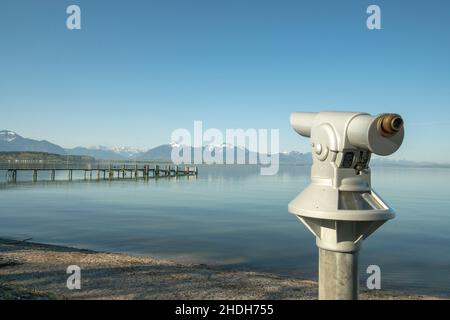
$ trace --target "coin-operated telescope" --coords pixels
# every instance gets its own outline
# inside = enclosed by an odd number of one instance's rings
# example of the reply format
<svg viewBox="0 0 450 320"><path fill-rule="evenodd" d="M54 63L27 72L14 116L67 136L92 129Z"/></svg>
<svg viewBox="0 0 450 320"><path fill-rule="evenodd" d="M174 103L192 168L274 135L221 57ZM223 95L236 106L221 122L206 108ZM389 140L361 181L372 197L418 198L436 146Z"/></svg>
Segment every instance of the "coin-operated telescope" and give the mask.
<svg viewBox="0 0 450 320"><path fill-rule="evenodd" d="M384 114L373 116L366 113L342 112L321 112L317 113L301 112L293 112L290 118L291 125L297 133L311 139L313 163L311 173L311 184L289 203L288 210L297 216L316 237L316 243L319 249L319 299L358 299L358 254L362 241L388 220L394 218L394 212L371 188L371 177L369 162L372 153L385 156L394 153L401 146L404 136L403 118L396 114Z"/></svg>

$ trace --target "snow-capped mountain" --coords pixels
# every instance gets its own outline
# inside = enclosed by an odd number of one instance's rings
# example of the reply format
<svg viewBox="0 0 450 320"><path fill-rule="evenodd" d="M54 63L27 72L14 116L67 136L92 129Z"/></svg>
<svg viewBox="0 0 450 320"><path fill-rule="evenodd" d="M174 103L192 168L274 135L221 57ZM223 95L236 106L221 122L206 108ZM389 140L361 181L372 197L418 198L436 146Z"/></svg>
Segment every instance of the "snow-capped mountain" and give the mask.
<svg viewBox="0 0 450 320"><path fill-rule="evenodd" d="M1 131L0 132L0 141L11 142L18 138L23 138L20 136L16 133L12 131L7 130L3 130Z"/></svg>
<svg viewBox="0 0 450 320"><path fill-rule="evenodd" d="M71 149L66 149L67 153L73 155L85 155L94 157L98 159L115 160L126 160L135 159L137 155L138 155L145 151L141 149L133 147L125 147L121 146L109 147L101 145L93 146L87 148L83 147L78 147Z"/></svg>
<svg viewBox="0 0 450 320"><path fill-rule="evenodd" d="M108 160L126 160L126 158L115 152L107 148L89 147L91 148L79 147L78 147L70 149L66 149L67 154L72 155L80 155L89 156L93 157L97 159Z"/></svg>
<svg viewBox="0 0 450 320"><path fill-rule="evenodd" d="M0 151L23 151L40 152L44 152L56 154L66 154L65 150L59 146L51 143L45 140L40 141L32 139L24 138L16 133L10 130L2 130L0 133Z"/></svg>
<svg viewBox="0 0 450 320"><path fill-rule="evenodd" d="M146 150L134 147L116 146L110 149L112 150L112 151L118 154L127 158L132 158L141 153L145 152Z"/></svg>

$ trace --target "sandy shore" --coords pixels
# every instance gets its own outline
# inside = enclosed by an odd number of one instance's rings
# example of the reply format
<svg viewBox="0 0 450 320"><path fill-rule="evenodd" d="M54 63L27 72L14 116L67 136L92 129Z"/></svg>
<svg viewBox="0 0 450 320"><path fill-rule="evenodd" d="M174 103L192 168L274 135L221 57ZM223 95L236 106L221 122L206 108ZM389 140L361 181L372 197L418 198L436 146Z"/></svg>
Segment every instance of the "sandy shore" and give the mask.
<svg viewBox="0 0 450 320"><path fill-rule="evenodd" d="M309 280L279 276L267 273L224 270L220 268L202 265L184 264L145 257L138 257L121 254L99 252L25 242L0 239L0 299L302 299L315 299L317 295L317 282ZM381 291L361 292L361 299L437 299L430 296L399 294ZM78 265L82 270L81 290L68 290L66 284L67 279L66 268L70 265Z"/></svg>

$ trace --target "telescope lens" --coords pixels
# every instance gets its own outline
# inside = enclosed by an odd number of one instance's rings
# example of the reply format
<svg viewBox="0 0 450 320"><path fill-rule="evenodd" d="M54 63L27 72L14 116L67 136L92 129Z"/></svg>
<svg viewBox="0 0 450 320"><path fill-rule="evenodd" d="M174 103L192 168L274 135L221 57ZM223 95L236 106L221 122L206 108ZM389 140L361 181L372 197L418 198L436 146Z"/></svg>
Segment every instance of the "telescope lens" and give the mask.
<svg viewBox="0 0 450 320"><path fill-rule="evenodd" d="M392 122L392 128L397 131L399 131L403 126L403 120L399 117L395 118Z"/></svg>
<svg viewBox="0 0 450 320"><path fill-rule="evenodd" d="M385 137L392 137L402 129L404 124L403 120L400 115L396 114L385 114L380 116L378 121L378 125L377 127L380 134Z"/></svg>

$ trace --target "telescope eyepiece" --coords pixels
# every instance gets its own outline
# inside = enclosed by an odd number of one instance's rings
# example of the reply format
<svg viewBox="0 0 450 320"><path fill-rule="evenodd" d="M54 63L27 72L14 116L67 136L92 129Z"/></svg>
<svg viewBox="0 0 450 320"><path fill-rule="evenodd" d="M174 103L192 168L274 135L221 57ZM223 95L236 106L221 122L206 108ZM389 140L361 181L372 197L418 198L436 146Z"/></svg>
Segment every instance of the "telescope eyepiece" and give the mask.
<svg viewBox="0 0 450 320"><path fill-rule="evenodd" d="M386 137L391 137L395 135L403 128L404 124L404 122L400 115L396 114L384 114L379 117L377 125L378 132L383 136Z"/></svg>

